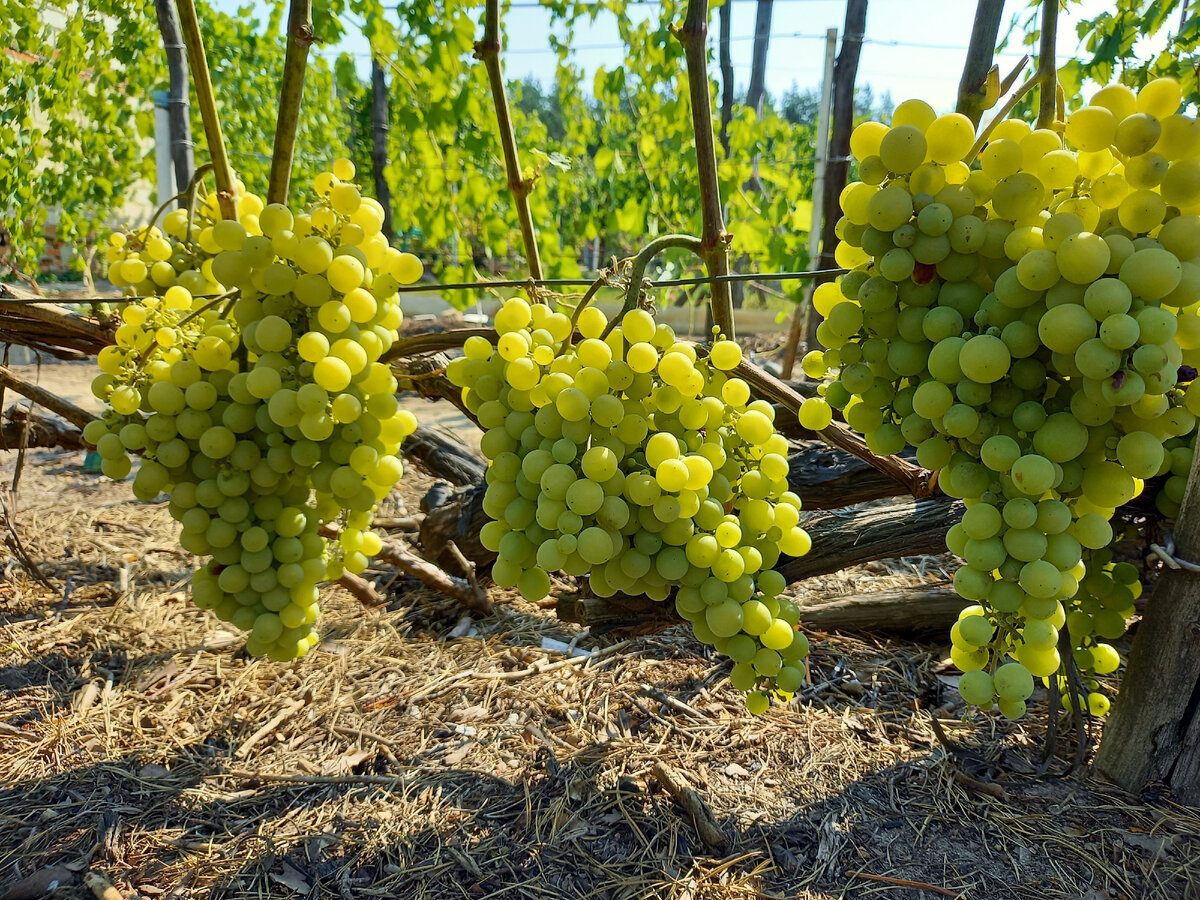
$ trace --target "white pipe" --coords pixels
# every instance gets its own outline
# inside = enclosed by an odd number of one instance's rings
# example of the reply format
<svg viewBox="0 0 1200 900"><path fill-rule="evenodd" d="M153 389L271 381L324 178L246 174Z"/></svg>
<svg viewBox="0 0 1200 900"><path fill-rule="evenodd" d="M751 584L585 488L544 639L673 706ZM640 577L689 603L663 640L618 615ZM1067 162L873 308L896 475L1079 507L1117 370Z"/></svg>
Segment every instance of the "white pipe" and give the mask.
<svg viewBox="0 0 1200 900"><path fill-rule="evenodd" d="M837 28L828 28L826 34L826 50L822 92L818 113L816 159L814 169L813 205L809 245L809 266L815 268L820 249L824 189L826 174L833 87L833 82L837 37Z"/></svg>
<svg viewBox="0 0 1200 900"><path fill-rule="evenodd" d="M156 206L163 206L175 193L171 149L171 134L168 110L169 95L167 91L155 90L153 94L154 110L154 129L157 193Z"/></svg>

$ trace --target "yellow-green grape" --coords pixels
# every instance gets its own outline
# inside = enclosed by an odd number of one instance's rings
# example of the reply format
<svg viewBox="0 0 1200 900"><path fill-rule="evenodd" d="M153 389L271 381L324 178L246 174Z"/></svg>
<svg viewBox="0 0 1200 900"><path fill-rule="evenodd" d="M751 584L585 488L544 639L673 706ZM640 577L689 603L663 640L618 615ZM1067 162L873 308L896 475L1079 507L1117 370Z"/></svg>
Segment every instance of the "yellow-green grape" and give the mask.
<svg viewBox="0 0 1200 900"><path fill-rule="evenodd" d="M959 691L964 701L971 705L990 706L996 694L992 676L982 670L973 670L964 673L959 679Z"/></svg>
<svg viewBox="0 0 1200 900"><path fill-rule="evenodd" d="M122 268L134 252L152 267L169 258L179 277L154 279L162 295L128 305L117 339L134 354L118 359L108 353L102 361L106 380L95 385L119 420L112 423L123 447L142 452L143 462L132 489L146 500L165 490L170 494L169 512L180 522L183 549L212 559L193 578L195 601L248 633L247 650L279 660L303 656L317 642L318 583L346 571L360 573L383 543L370 529L371 511L403 471L396 452L416 423L411 415L397 411L394 378L378 360L403 317L383 267L388 256L377 238L381 211L327 173L321 180L349 223L322 207L298 214L244 192L237 200L238 221L220 219L212 197L204 198L196 217L196 246L173 244L153 230L110 242L109 262ZM194 292L216 292L215 276L244 295L226 311L204 308ZM188 217L171 214L164 225L169 239L187 238ZM337 542L326 542L316 529L337 520L343 527ZM104 467L115 478L128 473L129 458L122 456ZM333 336L352 322L362 326L355 340ZM321 386L301 376L321 363ZM353 166L343 160L335 164L344 179L353 175ZM299 428L287 444L279 428ZM323 235L311 234L313 221L319 221Z"/></svg>
<svg viewBox="0 0 1200 900"><path fill-rule="evenodd" d="M487 429L480 446L490 462L482 508L491 519L480 534L485 546L499 553L492 576L500 586L514 586L533 601L549 592L551 571L587 577L595 595L610 596L618 591L666 600L675 587L675 605L702 640L718 643L735 661L731 682L743 692L771 683L807 653L807 643L793 631L798 612L777 598L784 584L770 569L782 553L801 555L811 542L799 524L799 499L787 491L787 442L774 431L774 410L763 401L751 401L747 383L723 373L741 360L733 342L718 340L704 357L641 309L624 314L606 341L599 339L607 320L581 311L577 325L584 338L572 343L569 319L514 298L497 310L498 346L471 340L446 372Z"/></svg>

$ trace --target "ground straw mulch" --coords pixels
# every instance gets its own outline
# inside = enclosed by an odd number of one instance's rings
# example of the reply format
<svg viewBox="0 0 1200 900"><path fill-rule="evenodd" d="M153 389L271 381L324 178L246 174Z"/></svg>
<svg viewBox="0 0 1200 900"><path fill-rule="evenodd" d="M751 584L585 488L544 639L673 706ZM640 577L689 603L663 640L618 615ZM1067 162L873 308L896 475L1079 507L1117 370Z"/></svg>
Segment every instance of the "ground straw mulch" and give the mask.
<svg viewBox="0 0 1200 900"><path fill-rule="evenodd" d="M17 496L7 499L13 526L49 584L8 558L0 579L0 898L84 897L159 898L914 898L1088 900L1200 898L1200 813L1159 794L1137 799L1056 762L1040 777L1043 723L1036 715L1023 725L963 715L941 661L945 647L813 633L812 683L794 703L751 718L722 682L728 667L680 630L630 638L591 635L501 591L496 615L470 620L453 603L383 569L372 573L392 602L370 611L336 588L327 591L323 644L307 659L286 665L246 658L235 634L186 602L189 559L178 548L163 505L134 503L126 488L80 472L81 453L31 452ZM875 567L806 585L809 592L897 582L904 569ZM547 638L594 652L589 658L541 648ZM680 782L694 789L699 809L680 806ZM424 483L415 476L404 500L414 511ZM934 560L912 565L914 578L938 569ZM936 716L950 744L936 736L930 717ZM710 812L715 831L692 814Z"/></svg>

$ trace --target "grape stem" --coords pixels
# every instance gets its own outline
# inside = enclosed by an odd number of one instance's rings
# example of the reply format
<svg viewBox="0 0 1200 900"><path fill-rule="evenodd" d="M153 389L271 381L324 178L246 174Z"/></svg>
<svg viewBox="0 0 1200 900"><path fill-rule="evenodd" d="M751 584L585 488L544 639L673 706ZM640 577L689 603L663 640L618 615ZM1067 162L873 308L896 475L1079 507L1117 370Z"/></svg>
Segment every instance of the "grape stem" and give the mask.
<svg viewBox="0 0 1200 900"><path fill-rule="evenodd" d="M1042 0L1041 32L1039 38L1038 66L1036 76L1040 85L1039 100L1039 110L1036 127L1040 129L1051 127L1055 121L1056 111L1057 78L1056 55L1057 21L1059 9L1059 0Z"/></svg>
<svg viewBox="0 0 1200 900"><path fill-rule="evenodd" d="M155 212L148 222L147 229L154 226L158 219L169 206L177 200L188 198L190 203L200 179L213 168L211 163L203 165L195 170L189 183L183 190L166 200Z"/></svg>
<svg viewBox="0 0 1200 900"><path fill-rule="evenodd" d="M649 264L658 253L671 248L680 248L690 250L703 259L703 245L699 238L683 234L669 234L657 238L645 246L630 262L629 281L622 310L610 321L600 336L602 340L607 337L618 321L628 312L636 308L643 289L645 272ZM573 326L577 320L579 309L585 304L582 300L572 319Z"/></svg>
<svg viewBox="0 0 1200 900"><path fill-rule="evenodd" d="M968 166L973 162L981 151L996 128L1031 90L1040 83L1040 74L1036 73L1028 79L1013 93L980 133L964 161Z"/></svg>
<svg viewBox="0 0 1200 900"><path fill-rule="evenodd" d="M312 0L291 0L289 8L288 35L280 92L277 126L274 139L266 202L286 204L292 166L309 48L315 39L311 20Z"/></svg>
<svg viewBox="0 0 1200 900"><path fill-rule="evenodd" d="M605 269L590 286L574 307L570 320L573 333L583 309L587 307L602 287L612 286L612 278L616 275L615 266ZM574 333L568 338L568 344L574 341Z"/></svg>
<svg viewBox="0 0 1200 900"><path fill-rule="evenodd" d="M496 112L500 142L505 162L508 185L513 195L531 279L539 280L544 277L528 197L535 179L523 176L504 81L503 70L500 55L499 0L486 0L485 7L482 39L474 44L474 57L484 63ZM531 290L531 297L536 303L545 301Z"/></svg>
<svg viewBox="0 0 1200 900"><path fill-rule="evenodd" d="M717 169L710 86L707 69L708 0L688 0L683 27L671 29L684 48L697 156L697 171L700 191L702 223L700 253L709 277L728 275L728 245L732 236L725 230ZM735 337L731 293L728 282L719 279L712 282L710 298L713 322L725 336L731 340Z"/></svg>
<svg viewBox="0 0 1200 900"><path fill-rule="evenodd" d="M234 198L236 190L232 173L226 151L194 0L176 0L183 37L187 50L196 93L217 188L217 197L222 219L236 219L236 208Z"/></svg>
<svg viewBox="0 0 1200 900"><path fill-rule="evenodd" d="M173 326L179 328L218 305L223 301L235 299L240 295L240 289L235 288L225 293L218 295L207 303L197 309L192 311L182 319Z"/></svg>

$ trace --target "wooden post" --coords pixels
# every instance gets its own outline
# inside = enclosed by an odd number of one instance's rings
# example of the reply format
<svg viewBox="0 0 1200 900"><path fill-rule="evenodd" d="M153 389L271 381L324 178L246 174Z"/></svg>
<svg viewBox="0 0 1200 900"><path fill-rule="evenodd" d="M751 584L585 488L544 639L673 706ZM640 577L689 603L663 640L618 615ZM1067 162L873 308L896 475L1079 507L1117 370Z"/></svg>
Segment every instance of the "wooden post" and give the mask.
<svg viewBox="0 0 1200 900"><path fill-rule="evenodd" d="M193 0L176 0L183 40L187 49L198 105L204 125L207 143L217 189L217 198L222 219L236 219L235 188L233 174L228 161L197 15Z"/></svg>
<svg viewBox="0 0 1200 900"><path fill-rule="evenodd" d="M827 269L836 267L834 254L838 241L834 229L841 214L838 201L846 182L849 166L850 136L854 126L854 94L857 71L866 24L867 0L848 0L843 31L842 47L837 59L834 75L833 120L823 199L813 201L823 203L822 251L817 269ZM815 336L818 317L810 315L805 331L805 344L811 350L818 346ZM819 276L813 287L832 280L833 276Z"/></svg>
<svg viewBox="0 0 1200 900"><path fill-rule="evenodd" d="M720 130L719 139L726 157L729 153L729 145L728 128L732 118L732 111L735 93L734 74L730 47L731 35L731 14L732 2L728 0L720 6L718 11L719 23L719 63L721 75L722 90L720 114Z"/></svg>
<svg viewBox="0 0 1200 900"><path fill-rule="evenodd" d="M818 112L816 158L815 162L808 253L810 264L819 258L824 193L829 151L829 119L832 102L833 83L837 36L837 28L829 28L826 33L826 53L821 98ZM798 303L793 313L791 326L782 364L781 378L788 379L792 377L801 338L811 330L815 332L814 313L812 299L818 281L813 280L805 287L803 299Z"/></svg>
<svg viewBox="0 0 1200 900"><path fill-rule="evenodd" d="M1095 761L1097 768L1126 789L1138 794L1153 782L1167 784L1181 803L1200 803L1200 575L1183 569L1166 568L1159 577L1136 634L1117 701L1105 727ZM1176 553L1181 560L1200 562L1200 455L1193 463L1174 532Z"/></svg>
<svg viewBox="0 0 1200 900"><path fill-rule="evenodd" d="M757 0L757 6L752 58L751 75L746 98L746 105L755 111L756 115L761 116L765 89L766 64L773 8L773 0Z"/></svg>
<svg viewBox="0 0 1200 900"><path fill-rule="evenodd" d="M382 207L384 215L381 231L390 243L394 238L391 204L390 186L386 178L387 152L387 139L389 128L388 100L384 69L380 61L373 54L372 59L372 163L376 198Z"/></svg>

